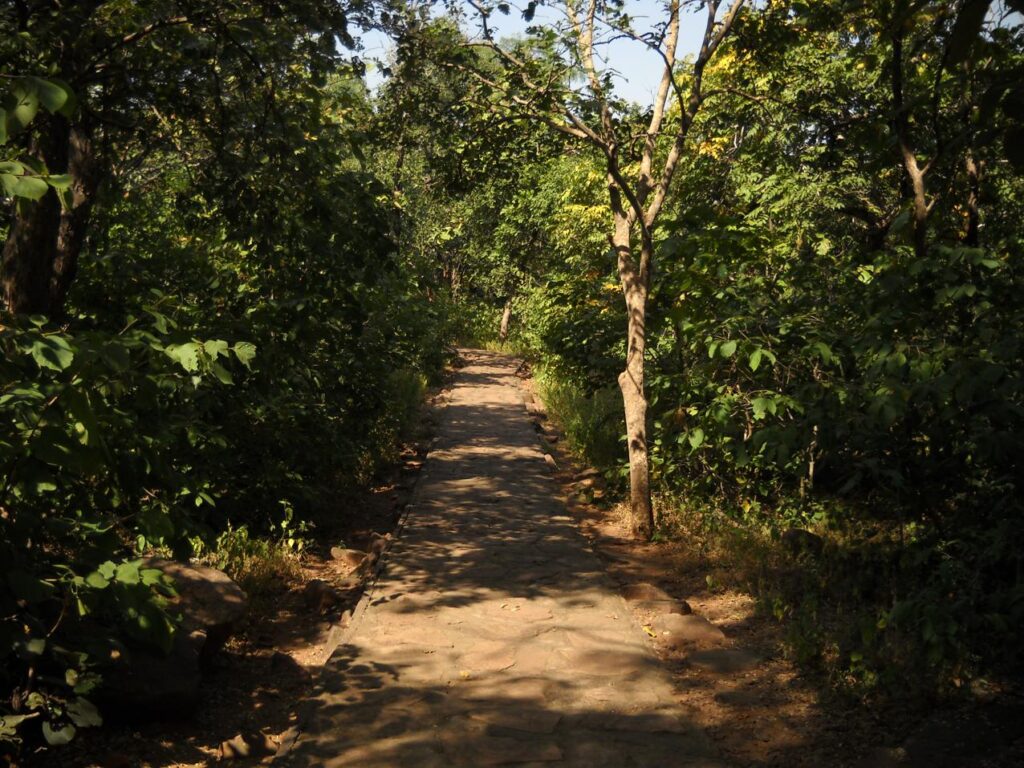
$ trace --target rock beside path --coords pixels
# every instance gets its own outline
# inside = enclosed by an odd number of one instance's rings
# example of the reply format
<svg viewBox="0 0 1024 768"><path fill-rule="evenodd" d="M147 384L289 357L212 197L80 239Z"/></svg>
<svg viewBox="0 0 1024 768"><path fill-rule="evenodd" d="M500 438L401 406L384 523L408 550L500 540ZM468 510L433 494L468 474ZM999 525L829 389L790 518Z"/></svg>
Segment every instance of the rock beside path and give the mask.
<svg viewBox="0 0 1024 768"><path fill-rule="evenodd" d="M656 617L651 624L652 629L661 641L673 647L678 648L692 644L701 645L719 645L725 642L726 638L722 630L703 617L691 614L685 615L670 613Z"/></svg>
<svg viewBox="0 0 1024 768"><path fill-rule="evenodd" d="M633 603L634 607L642 611L655 614L671 614L688 615L692 614L692 608L686 601L670 599L668 600L647 600L637 601Z"/></svg>
<svg viewBox="0 0 1024 768"><path fill-rule="evenodd" d="M153 568L161 571L173 581L177 596L171 599L171 613L180 612L182 617L181 629L187 631L201 631L206 635L202 653L206 656L218 650L237 628L248 612L248 598L244 591L223 572L209 566L185 563L157 558L145 558L142 563L141 568Z"/></svg>
<svg viewBox="0 0 1024 768"><path fill-rule="evenodd" d="M154 719L191 717L198 705L203 664L221 647L245 618L248 608L248 599L243 590L223 572L207 566L193 565L157 558L145 558L141 568L156 568L173 580L178 595L170 599L169 614L181 614L181 622L175 633L170 652L165 654L149 647L131 646L120 648L113 661L103 671L103 682L96 699L106 718L117 721L141 722Z"/></svg>
<svg viewBox="0 0 1024 768"><path fill-rule="evenodd" d="M355 569L362 565L367 556L366 552L340 547L331 547L330 554L332 559L341 563L351 569Z"/></svg>
<svg viewBox="0 0 1024 768"><path fill-rule="evenodd" d="M631 602L652 601L673 601L672 596L659 587L647 582L639 582L625 586L622 591L623 596L626 600Z"/></svg>

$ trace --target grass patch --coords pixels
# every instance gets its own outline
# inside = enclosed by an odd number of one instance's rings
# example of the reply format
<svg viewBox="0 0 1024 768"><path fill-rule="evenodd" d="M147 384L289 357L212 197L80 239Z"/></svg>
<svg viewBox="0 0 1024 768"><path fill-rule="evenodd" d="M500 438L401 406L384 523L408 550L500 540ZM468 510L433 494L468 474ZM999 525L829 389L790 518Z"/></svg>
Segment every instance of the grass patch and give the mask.
<svg viewBox="0 0 1024 768"><path fill-rule="evenodd" d="M197 539L192 542L195 556L199 562L222 570L240 586L254 602L264 601L284 587L297 583L301 577L300 555L305 546L308 527L305 523L293 523L290 506L285 505L285 516L281 523L274 525L270 536L253 535L245 524L236 528L230 525L218 535L212 545L206 545Z"/></svg>
<svg viewBox="0 0 1024 768"><path fill-rule="evenodd" d="M569 446L573 453L593 466L604 469L624 465L625 450L623 444L624 426L621 396L618 389L611 387L589 392L578 386L561 378L550 369L540 366L535 370L534 379L539 395L552 415L556 418L563 429Z"/></svg>
<svg viewBox="0 0 1024 768"><path fill-rule="evenodd" d="M661 494L659 535L693 545L707 565L708 588L731 587L754 596L760 612L783 625L786 653L803 668L820 674L834 691L863 700L896 700L919 704L964 695L977 681L1020 674L1020 646L1012 642L1013 624L1000 617L1012 613L1013 596L992 589L984 561L970 556L981 549L976 542L943 542L922 526L871 519L844 500L783 500L776 509L742 507L726 501L694 494ZM813 535L814 547L788 533L787 520ZM793 510L811 506L815 514L797 515Z"/></svg>

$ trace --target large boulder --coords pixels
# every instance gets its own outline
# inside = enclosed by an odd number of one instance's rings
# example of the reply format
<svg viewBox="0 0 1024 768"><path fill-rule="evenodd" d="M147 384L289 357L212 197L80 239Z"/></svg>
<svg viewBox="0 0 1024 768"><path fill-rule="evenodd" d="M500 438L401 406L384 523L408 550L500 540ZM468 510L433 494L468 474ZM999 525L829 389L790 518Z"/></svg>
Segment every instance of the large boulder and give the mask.
<svg viewBox="0 0 1024 768"><path fill-rule="evenodd" d="M145 558L141 567L158 569L173 581L177 596L171 599L170 611L180 613L182 618L181 630L189 632L202 631L206 639L202 651L204 657L218 650L233 633L244 619L248 610L248 598L244 591L223 572L208 566L184 563L157 558Z"/></svg>
<svg viewBox="0 0 1024 768"><path fill-rule="evenodd" d="M159 569L174 582L177 595L169 600L168 613L181 615L170 652L165 654L151 648L120 644L102 671L103 681L97 700L109 720L139 722L156 719L190 718L198 705L203 664L216 652L237 628L246 615L249 601L243 590L221 571L207 566L185 564L158 558L145 558L141 567Z"/></svg>
<svg viewBox="0 0 1024 768"><path fill-rule="evenodd" d="M660 641L673 648L679 648L690 645L705 646L716 646L725 642L726 638L722 630L704 618L693 614L685 615L670 613L657 616L652 622L651 626Z"/></svg>

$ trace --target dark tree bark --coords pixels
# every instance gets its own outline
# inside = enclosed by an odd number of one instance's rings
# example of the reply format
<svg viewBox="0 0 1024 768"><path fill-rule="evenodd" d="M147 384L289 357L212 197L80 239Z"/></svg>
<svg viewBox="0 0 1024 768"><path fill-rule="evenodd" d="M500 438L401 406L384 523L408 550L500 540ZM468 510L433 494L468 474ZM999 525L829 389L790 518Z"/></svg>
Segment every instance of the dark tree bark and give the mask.
<svg viewBox="0 0 1024 768"><path fill-rule="evenodd" d="M63 314L68 291L77 271L78 259L83 246L91 209L99 182L98 165L89 131L82 125L69 125L64 118L52 117L42 126L41 139L33 144L33 154L42 159L51 173L68 173L73 181L66 199L69 205L63 210L55 192L51 190L38 202L24 201L15 208L8 236L3 248L0 282L5 307L14 314L39 314L57 318Z"/></svg>

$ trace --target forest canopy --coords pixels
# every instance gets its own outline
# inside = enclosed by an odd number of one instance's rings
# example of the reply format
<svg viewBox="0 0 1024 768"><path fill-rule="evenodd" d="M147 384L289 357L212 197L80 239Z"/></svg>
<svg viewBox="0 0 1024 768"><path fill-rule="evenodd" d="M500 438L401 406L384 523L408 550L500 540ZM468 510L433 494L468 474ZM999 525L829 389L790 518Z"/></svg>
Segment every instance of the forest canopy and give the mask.
<svg viewBox="0 0 1024 768"><path fill-rule="evenodd" d="M0 9L0 233L3 240L0 351L0 739L67 743L79 728L97 724L106 659L125 643L170 650L178 624L166 603L174 588L143 557L198 558L239 527L276 542L340 514L338 492L370 482L459 344L500 346L530 360L549 409L565 426L574 450L603 471L644 538L733 543L745 587L792 630L792 653L847 692L949 695L979 677L1017 669L1024 618L1024 379L1024 242L1024 33L1019 0L708 0L641 4L661 15L640 19L634 3L612 1L416 3L329 0L88 0L76 3L18 0ZM625 40L655 53L654 101L639 105L621 97L612 41ZM378 87L369 90L359 36L370 29L395 41ZM787 560L787 533L803 530L818 544ZM523 34L501 38L494 23L507 14L522 17Z"/></svg>

